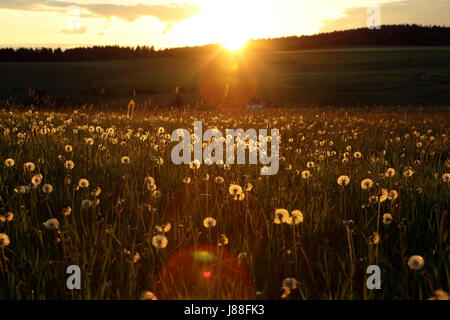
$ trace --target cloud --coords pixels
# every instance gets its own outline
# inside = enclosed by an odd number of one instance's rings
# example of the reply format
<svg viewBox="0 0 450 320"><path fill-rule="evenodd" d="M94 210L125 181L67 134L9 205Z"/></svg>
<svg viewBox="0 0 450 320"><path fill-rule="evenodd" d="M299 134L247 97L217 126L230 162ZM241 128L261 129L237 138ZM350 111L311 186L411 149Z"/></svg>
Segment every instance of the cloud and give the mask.
<svg viewBox="0 0 450 320"><path fill-rule="evenodd" d="M75 35L84 34L88 32L88 30L86 26L82 26L82 27L70 29L65 29L60 31L61 34L71 35Z"/></svg>
<svg viewBox="0 0 450 320"><path fill-rule="evenodd" d="M393 2L385 3L380 5L381 11L381 25L394 24L410 24L433 25L450 25L450 0L402 0ZM370 15L367 12L367 7L360 7L347 9L344 16L333 19L327 19L323 21L319 32L325 32L363 27L367 27L367 21Z"/></svg>
<svg viewBox="0 0 450 320"><path fill-rule="evenodd" d="M132 22L144 16L151 16L155 17L162 22L173 23L188 19L193 16L199 14L199 9L195 6L188 4L179 4L173 3L165 5L153 5L140 3L133 5L125 5L106 3L100 3L84 4L73 2L40 0L36 1L30 0L0 0L0 9L11 9L33 11L50 11L65 12L68 7L77 6L82 10L87 12L82 15L86 17L102 17L107 18L116 17L127 21Z"/></svg>

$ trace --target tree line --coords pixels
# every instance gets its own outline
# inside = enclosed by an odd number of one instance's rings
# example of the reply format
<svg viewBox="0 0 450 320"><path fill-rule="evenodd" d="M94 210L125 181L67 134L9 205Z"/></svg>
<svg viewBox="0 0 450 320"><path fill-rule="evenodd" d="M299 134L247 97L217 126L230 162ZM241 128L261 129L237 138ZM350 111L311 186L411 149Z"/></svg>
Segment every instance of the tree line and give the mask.
<svg viewBox="0 0 450 320"><path fill-rule="evenodd" d="M283 51L307 49L314 49L337 48L357 46L450 46L450 27L438 26L403 25L387 25L377 29L362 28L324 33L308 36L296 36L250 40L246 46L247 50L262 51ZM114 45L115 46L100 46L72 48L63 50L59 48L55 49L49 48L0 48L0 62L49 62L84 61L123 59L132 59L162 57L187 57L210 53L218 48L219 44L202 46L177 48L171 48L155 50L154 46L139 46L135 47Z"/></svg>

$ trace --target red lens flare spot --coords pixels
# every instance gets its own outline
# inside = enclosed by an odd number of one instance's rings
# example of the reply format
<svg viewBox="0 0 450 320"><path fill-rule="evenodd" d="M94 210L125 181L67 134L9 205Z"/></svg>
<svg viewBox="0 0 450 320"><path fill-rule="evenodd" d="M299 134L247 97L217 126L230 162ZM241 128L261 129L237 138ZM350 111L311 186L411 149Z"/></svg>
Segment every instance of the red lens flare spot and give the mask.
<svg viewBox="0 0 450 320"><path fill-rule="evenodd" d="M203 272L203 277L206 278L210 278L211 276L211 272L210 271L207 271Z"/></svg>

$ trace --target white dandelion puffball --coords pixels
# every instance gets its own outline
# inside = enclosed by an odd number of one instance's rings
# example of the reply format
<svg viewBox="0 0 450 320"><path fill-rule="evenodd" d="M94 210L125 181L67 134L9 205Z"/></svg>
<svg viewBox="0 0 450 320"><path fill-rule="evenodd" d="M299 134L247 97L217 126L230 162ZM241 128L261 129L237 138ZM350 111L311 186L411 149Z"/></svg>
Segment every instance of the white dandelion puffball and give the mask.
<svg viewBox="0 0 450 320"><path fill-rule="evenodd" d="M56 218L52 218L48 220L44 223L44 225L47 230L55 230L59 229L59 222Z"/></svg>
<svg viewBox="0 0 450 320"><path fill-rule="evenodd" d="M8 235L4 233L0 233L0 248L3 248L9 245L10 243L10 239Z"/></svg>
<svg viewBox="0 0 450 320"><path fill-rule="evenodd" d="M412 255L408 260L408 266L413 270L418 270L422 269L425 263L425 262L422 256L418 255Z"/></svg>
<svg viewBox="0 0 450 320"><path fill-rule="evenodd" d="M350 180L350 178L349 177L345 175L340 175L342 176L338 177L337 181L338 185L345 186L349 184Z"/></svg>
<svg viewBox="0 0 450 320"><path fill-rule="evenodd" d="M159 249L164 248L167 246L168 242L168 240L166 236L162 235L154 235L152 239L152 244L155 248Z"/></svg>
<svg viewBox="0 0 450 320"><path fill-rule="evenodd" d="M216 226L216 221L215 219L211 217L208 217L203 220L203 224L205 228L209 228L208 229Z"/></svg>

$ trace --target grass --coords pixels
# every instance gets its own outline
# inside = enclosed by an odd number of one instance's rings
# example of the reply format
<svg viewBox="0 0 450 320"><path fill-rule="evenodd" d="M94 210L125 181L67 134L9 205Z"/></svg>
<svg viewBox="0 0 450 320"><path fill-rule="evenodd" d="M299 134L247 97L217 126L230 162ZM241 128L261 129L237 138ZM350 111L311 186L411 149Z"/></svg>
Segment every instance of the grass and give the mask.
<svg viewBox="0 0 450 320"><path fill-rule="evenodd" d="M143 292L152 291L159 299L228 299L243 298L276 299L289 299L429 299L439 288L448 292L449 282L448 249L449 165L449 108L324 108L269 109L258 111L216 112L205 110L142 112L129 119L122 113L77 111L69 113L5 111L0 112L0 145L2 150L0 184L1 232L9 236L10 244L1 251L0 299L139 299ZM279 173L273 176L259 176L260 165L202 166L196 169L186 165L176 166L171 161L170 154L174 143L167 134L178 128L192 129L194 120L203 120L203 127L232 128L278 128L281 132ZM274 223L275 211L281 208L302 211L303 220L300 224ZM82 290L68 290L66 268L74 264L81 267ZM381 266L381 290L368 290L366 268L374 264ZM420 270L411 270L407 259L418 254L426 261ZM244 188L242 200L235 200L228 190L233 183ZM52 217L60 222L56 231L43 224ZM362 190L361 181L367 178L374 180L373 188ZM346 187L338 185L337 179L344 174L351 179ZM206 217L215 218L216 226L209 228L203 226ZM31 173L23 168L26 162L33 162L36 168ZM88 188L79 187L79 179L89 180ZM52 184L52 193L44 193L43 184ZM392 223L382 222L385 213L391 213ZM66 160L74 161L74 169L65 169ZM42 174L42 180L33 185L32 177ZM14 159L14 166L9 167L4 163L7 158ZM386 177L389 168L395 169L395 176ZM155 236L167 241L167 246L157 242ZM396 191L386 198L383 189ZM69 206L72 210L68 216L63 213ZM67 153L65 145L69 145L74 149ZM372 237L376 231L379 243Z"/></svg>
<svg viewBox="0 0 450 320"><path fill-rule="evenodd" d="M450 101L450 62L449 47L432 47L428 48L410 47L408 48L367 48L320 50L310 50L255 54L243 64L252 66L253 77L257 79L257 96L277 106L292 102L297 105L410 105L448 105ZM12 97L21 100L26 96L28 87L45 92L57 97L70 97L68 101L84 103L87 98L96 103L100 100L109 101L130 98L132 90L137 89L139 103L149 99L156 103L170 105L175 101L174 93L176 85L181 88L182 103L195 104L200 99L199 86L205 83L200 75L211 71L204 62L211 57L194 56L182 58L165 58L67 63L0 63L0 72L9 76L0 78L0 96L4 98ZM422 80L414 76L420 73L426 73L432 75L430 79ZM99 95L101 88L105 89L104 96Z"/></svg>

